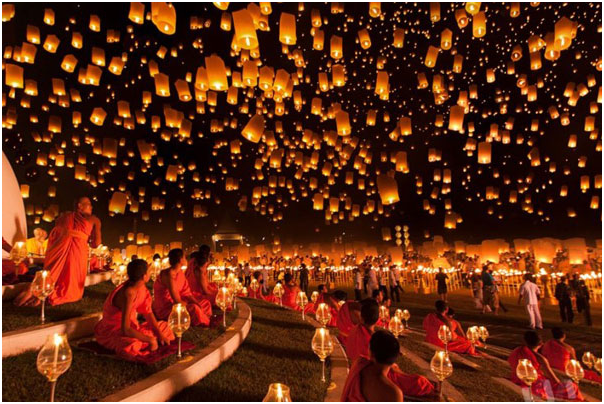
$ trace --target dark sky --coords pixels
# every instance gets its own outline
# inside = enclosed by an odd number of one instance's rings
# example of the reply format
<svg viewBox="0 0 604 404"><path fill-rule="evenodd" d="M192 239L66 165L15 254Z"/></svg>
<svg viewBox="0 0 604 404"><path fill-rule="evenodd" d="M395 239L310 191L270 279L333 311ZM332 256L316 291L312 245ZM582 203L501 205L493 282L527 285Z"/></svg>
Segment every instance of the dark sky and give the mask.
<svg viewBox="0 0 604 404"><path fill-rule="evenodd" d="M253 162L269 152L265 143L252 144L241 136L241 130L256 110L256 99L264 95L258 87L248 100L249 114L239 112L247 89L238 89L239 105L226 104L225 93L219 93L216 109L205 105L205 113L196 113L196 102L179 102L174 82L192 73L191 95L197 69L210 54L218 54L233 71L240 71L239 56L229 51L234 31L219 29L221 11L211 4L176 3L177 27L175 35L162 35L150 20L139 26L128 20L129 4L69 3L15 4L15 18L2 24L4 49L26 42L26 25L38 26L43 42L47 34L57 35L62 42L54 55L38 46L35 64L4 61L24 67L24 78L37 81L38 96L30 98L30 108L22 107L23 89L16 89L14 98L7 97L2 116L12 107L17 115L17 125L3 129L3 150L13 164L20 183L31 184L29 203L45 207L54 203L67 211L76 195L93 195L95 212L102 219L105 241L112 246L136 224L137 230L150 235L152 244L177 240L206 242L227 213L252 243L280 236L282 242L331 241L342 234L346 240L380 240L382 227L408 224L413 239L422 240L425 233L473 242L496 237L601 237L601 207L590 209L590 199L602 191L594 188L594 176L601 174L601 103L597 103L597 112L589 112L603 81L595 62L601 63L601 3L541 3L537 8L521 2L519 17L510 17L510 3L483 3L488 29L483 39L472 37L472 22L460 30L453 13L464 4L440 4L440 21L431 22L429 3L382 4L382 17L370 18L367 3L343 3L344 13L332 14L330 4L308 3L301 12L297 3L273 4L269 19L270 32L257 30L262 64L295 73L294 61L284 54L278 37L280 12L296 14L297 44L288 51L301 50L304 59L303 80L293 88L305 99L301 111L295 110L292 98L285 99L286 115L273 116L275 101L264 97L266 130L275 130L275 121L282 121L284 133L274 135L286 155L279 170L263 165L264 179L258 180ZM395 173L401 202L348 222L348 214L336 224L326 224L324 212L311 209L314 191L307 188L311 177L317 177L320 190L328 182L321 172L324 162L343 162L329 190L330 197L347 196L362 207L371 199L377 204L380 196L356 189L359 174L352 165L362 147L372 152L373 158L366 168L366 189L374 190L376 173L394 169L393 163L380 161L381 152L407 151L410 173ZM336 129L335 121L309 114L312 97L322 97L324 111L335 102L351 115L352 135L360 140L350 159L342 160L339 150L322 141L318 168L295 180L296 164L286 161L290 151L302 151L307 158L314 150L302 147L302 127L320 135ZM65 145L62 153L76 160L79 153L87 154L87 171L93 178L109 159L92 153L92 146L84 143L84 137L125 139L125 146L119 148L117 163L96 187L74 179L73 168L57 167L54 175L35 164L37 155ZM556 61L546 60L541 49L542 68L530 70L528 39L532 34L545 38L563 15L578 24L576 37ZM104 48L107 66L112 57L127 53L128 60L121 76L112 75L104 68L100 87L78 84L77 70L89 64L92 47ZM317 91L318 73L326 71L331 80L330 35L342 36L347 83L324 92ZM164 105L182 112L193 124L188 142L174 136L166 142L150 126L152 115L160 116L165 131ZM470 136L480 142L487 138L492 124L498 124L500 134L509 118L514 120L508 145L496 139L492 144L492 164L478 164L476 152L470 157L463 148ZM293 180L294 196L284 187L260 201L284 216L279 222L254 210L250 199L254 187L266 185L271 174ZM108 217L108 200L122 181L135 201L140 187L147 187L139 212ZM119 100L129 101L132 113L142 108L142 91L153 92L153 102L145 109L146 123L129 130L113 123ZM449 110L472 83L477 86L478 99L470 99L462 133L447 130ZM63 107L51 102L53 77L63 79L67 90L78 89L83 101ZM143 58L156 61L161 72L170 76L171 98L156 97L154 83ZM448 27L453 32L453 48L440 51L434 70L423 64L428 46L441 46L441 32ZM325 39L324 51L312 50L310 15L313 8L320 11ZM373 93L379 57L386 59L383 69L389 73L390 95L386 102ZM49 114L62 117L62 131L49 142L35 143L32 133L46 134ZM434 186L441 190L443 182L434 180L434 169L452 170L451 193L431 198ZM542 82L536 102L528 102L515 83L523 73L530 85ZM572 107L563 94L568 82L587 85L588 92ZM412 134L393 141L388 136L402 116L412 118ZM156 145L157 154L148 166L141 161L136 145L139 138ZM185 168L193 161L197 169L185 171L174 184L163 180L168 164L182 164ZM432 83L435 74L444 77L449 99L436 106ZM455 229L444 229L445 199L451 199L452 209L464 219ZM165 211L150 211L150 221L141 220L141 211L149 210L152 195L165 199ZM226 126L222 132L210 133L211 120L237 119L236 130ZM103 126L92 125L88 118L95 107L103 107L108 114ZM72 54L79 60L75 73L68 73L60 68L64 55ZM524 56L514 64L515 74L506 74L513 46L520 45ZM372 47L364 51L356 39L359 29L368 28ZM570 124L562 127L560 119L550 119L549 106L570 114ZM392 47L394 26L405 29L404 48ZM72 31L83 33L84 47L77 50L70 45ZM232 156L227 143L235 139L242 140L241 156ZM195 188L212 191L209 199L198 201L191 199ZM226 176L239 178L239 190L225 192ZM535 147L539 149L541 166L532 167L527 155ZM101 18L100 33L87 28L91 13ZM55 10L55 26L43 24L45 7ZM462 73L451 72L455 53L464 57ZM193 204L207 206L208 217L193 218ZM595 116L594 137L584 130L585 116ZM189 17L198 16L208 27L191 31ZM499 188L499 199L485 200L486 186ZM106 43L106 30L120 31L120 42ZM376 126L366 126L367 110L378 110ZM430 86L418 90L417 73L425 72ZM428 162L428 152L432 148L442 151L441 161ZM75 129L71 123L73 110L82 112L82 124ZM580 191L580 176L590 176L590 190ZM343 183L347 170L356 173L353 186ZM523 211L521 202L529 195L533 213ZM248 198L247 211L241 212L237 206L242 195ZM231 3L227 13L244 8L249 3ZM162 45L169 50L164 60L155 55ZM568 148L569 135L577 134L577 147ZM57 198L47 197L48 186L57 186ZM488 68L495 69L495 82L486 82ZM509 192L518 191L518 203L509 203ZM184 220L184 232L176 232L176 220ZM568 197L560 197L560 186L568 185ZM445 119L442 128L434 124L439 113ZM428 200L435 214L424 211L424 200ZM191 43L200 37L203 47L196 50ZM587 157L586 167L578 168L579 157ZM538 131L531 131L532 120L539 120ZM593 75L597 84L588 87L588 75ZM575 209L576 217L568 217L567 208ZM419 195L416 183L420 176L423 184ZM383 122L384 111L390 114L390 122ZM176 57L169 56L172 47L178 48ZM3 96L11 90L3 81ZM550 172L550 162L556 162L556 172ZM470 121L475 129L471 135L467 129ZM157 165L157 157L163 158L164 166ZM196 171L202 181L192 181ZM30 115L36 115L38 123L31 122ZM79 147L71 140L78 136ZM131 171L135 180L126 180ZM227 146L215 148L223 140ZM303 197L300 185L308 191Z"/></svg>

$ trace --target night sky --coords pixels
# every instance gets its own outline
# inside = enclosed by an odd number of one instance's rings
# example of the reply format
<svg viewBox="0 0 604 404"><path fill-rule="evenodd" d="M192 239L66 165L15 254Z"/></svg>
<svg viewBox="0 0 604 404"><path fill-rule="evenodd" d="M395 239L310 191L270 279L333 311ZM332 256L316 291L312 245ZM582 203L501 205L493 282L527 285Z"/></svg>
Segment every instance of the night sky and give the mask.
<svg viewBox="0 0 604 404"><path fill-rule="evenodd" d="M2 23L4 62L24 67L23 78L37 81L38 96L27 96L22 88L11 89L3 80L3 150L13 165L20 184L30 184L30 197L24 202L44 208L57 203L61 211L70 209L74 198L84 194L94 198L94 211L103 221L104 243L118 247L118 238L134 230L148 234L151 244L173 241L206 242L227 213L250 242L271 242L276 235L284 242L332 241L341 236L346 240L380 241L382 228L408 224L412 240L422 241L426 235L476 243L486 238L601 237L601 205L590 209L593 196L601 197L601 189L595 189L595 176L601 175L601 3L520 3L519 16L510 16L510 3L482 3L486 18L486 35L479 39L472 35L472 15L466 28L460 28L453 14L466 3L440 3L440 20L431 22L430 3L382 3L380 17L370 17L368 3L340 3L344 12L332 14L332 3L274 3L268 19L270 31L257 30L261 64L303 77L293 86L304 102L297 110L293 97L283 98L285 113L276 117L274 94L266 94L258 87L238 89L238 105L226 103L226 92L218 92L215 108L206 102L180 101L174 83L191 73L190 92L194 98L197 68L205 66L205 57L216 53L233 72L241 71L241 54L230 50L235 30L225 31L219 27L223 12L211 3L176 3L176 34L163 35L149 19L139 26L128 19L130 4L80 4L16 4L14 18ZM545 58L546 46L538 51L542 66L531 70L528 41L533 34L544 40L563 16L578 24L574 40L554 61ZM6 48L23 45L28 24L39 27L42 44L49 33L62 40L55 54L38 46L34 64L15 61ZM400 202L382 207L375 183L377 175L395 169L389 154L400 151L407 152L409 173L395 172ZM36 165L37 155L53 151L77 162L78 154L85 153L88 182L74 179L74 168ZM265 131L274 131L277 146L249 142L240 132L256 112L265 115ZM104 49L106 62L99 86L79 84L78 70L91 64L92 47ZM342 220L328 222L323 211L313 210L313 195L328 186L328 196L341 198L339 210L345 212ZM324 133L336 130L336 121L328 116L328 109L337 103L350 115L351 136L338 136L336 145L328 141ZM448 130L449 110L473 84L478 98L468 98L462 131ZM108 201L121 184L132 201L139 201L139 211L109 216ZM297 41L284 55L279 38L281 12L295 14ZM105 156L95 154L87 139L102 143L104 138L124 139L113 167ZM166 127L164 108L168 105L193 124L188 138L178 135L179 129ZM157 97L148 63L155 61L160 72L169 76L171 97ZM346 84L320 91L318 74L325 71L331 82L333 64L345 66ZM117 115L117 101L128 101L133 116L140 110L147 121L126 129ZM492 142L491 164L478 164L477 153L464 150L468 139ZM440 51L434 68L424 65L428 46L441 47L441 32L452 30L452 48ZM291 181L291 189L281 185L253 206L253 187L267 186L272 175ZM82 101L62 105L53 94L52 78L64 80L68 100L71 89L79 91ZM320 12L325 42L324 50L313 50L311 12L314 8ZM316 151L320 162L296 179L295 151L308 158ZM377 70L389 72L389 97L384 101L375 93ZM345 198L362 207L375 200L375 210L350 221ZM389 136L402 117L411 117L412 133L394 140ZM157 154L147 163L141 160L136 141L141 139L156 146ZM343 38L343 58L335 61L329 53L332 34ZM517 84L522 74L537 91L537 100L529 101ZM114 75L106 69L113 56L128 57L121 75ZM564 93L569 81L584 89L573 107ZM435 103L434 76L441 75L447 90L441 103ZM446 229L443 222L449 207L464 220L453 229ZM280 169L269 167L271 147L285 150ZM450 193L442 194L443 184L433 172L451 169ZM73 74L62 70L61 61L69 53L79 60ZM89 115L99 106L108 113L102 126L92 124ZM165 181L167 166L181 164L183 169L176 182ZM372 46L362 50L357 33L365 27L369 33ZM323 117L310 113L313 96L322 98ZM369 151L373 159L365 159L364 175L354 168L355 159ZM61 133L48 132L50 115L61 117ZM395 27L405 31L403 48L392 46ZM302 141L304 129L314 132L319 141L309 147ZM70 45L73 31L81 32L84 46L79 50ZM151 198L157 196L165 200L165 210L151 211ZM54 9L55 21L51 27L43 22L44 8ZM565 126L548 111L553 106L571 121ZM100 16L100 33L89 29L90 14ZM239 190L225 191L226 177L238 178ZM455 54L463 56L463 68L458 74L452 71ZM357 145L347 160L341 151L355 137ZM331 183L321 172L325 161L333 164ZM523 55L510 69L512 51L519 44ZM207 217L193 218L193 205L206 207ZM262 180L254 167L256 159L265 157ZM107 43L107 30L119 31L119 42ZM228 122L220 132L211 133L211 121ZM231 154L230 141L241 140L241 154ZM368 110L378 112L374 127L366 124ZM248 3L230 3L228 13L248 7ZM418 72L426 75L428 88L418 88ZM538 149L540 165L531 165L530 151ZM498 199L486 199L488 186L498 189ZM441 160L429 162L429 149L440 151ZM595 117L595 129L585 131L585 118ZM82 123L73 127L72 112L81 111ZM152 92L152 103L143 107L143 91ZM590 188L581 192L581 176L589 176ZM161 129L151 129L152 116L161 117ZM191 29L190 18L196 16L203 28ZM304 60L300 68L292 56L297 49ZM194 189L200 189L208 198L194 200ZM57 196L51 199L47 194L49 185L56 186ZM354 172L354 184L345 184L346 172ZM318 179L318 190L308 189L311 177ZM247 210L239 210L240 198L247 197ZM517 203L509 203L510 191L517 191ZM163 59L156 54L163 45L168 51ZM576 134L576 147L569 147L569 136ZM182 233L175 229L178 219L185 223ZM561 186L568 186L568 196L560 197ZM487 69L493 69L495 80L487 80ZM365 179L365 190L358 190L358 179ZM11 125L6 118L8 111L17 121ZM276 122L282 122L283 133L276 133ZM32 228L36 215L28 216L30 232ZM139 197L139 187L145 187L145 198ZM142 220L142 212L149 211L149 221ZM585 167L578 167L580 157L586 158ZM50 229L53 224L42 221L40 226ZM37 134L48 141L35 142ZM247 100L248 112L240 111ZM569 207L577 216L569 217Z"/></svg>

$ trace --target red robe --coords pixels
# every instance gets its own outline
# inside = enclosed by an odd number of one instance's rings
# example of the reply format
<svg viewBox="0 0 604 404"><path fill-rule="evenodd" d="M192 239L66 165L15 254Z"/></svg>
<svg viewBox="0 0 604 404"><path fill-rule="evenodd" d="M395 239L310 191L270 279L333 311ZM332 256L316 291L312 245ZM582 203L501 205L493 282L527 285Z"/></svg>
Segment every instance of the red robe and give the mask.
<svg viewBox="0 0 604 404"><path fill-rule="evenodd" d="M151 353L148 343L136 338L123 336L121 328L122 316L122 311L112 304L115 295L124 285L122 284L112 291L104 303L102 319L97 323L94 329L95 338L98 343L104 347L115 351L117 355L128 360L136 360L138 357L147 355ZM137 314L147 315L151 313L151 304L152 300L149 291L145 288L141 288L137 294L133 303L133 310L131 314L130 325L135 330L149 336L158 336L155 335L151 324L147 322L140 324L137 319ZM165 321L158 321L159 330L170 339L174 339L174 335Z"/></svg>
<svg viewBox="0 0 604 404"><path fill-rule="evenodd" d="M448 342L448 351L464 354L478 355L474 347L468 339L457 334L456 329L459 324L455 321L450 321L452 340ZM438 337L438 332L441 326L446 324L434 313L430 313L425 318L423 322L423 327L426 332L426 341L439 347L444 348L444 344Z"/></svg>
<svg viewBox="0 0 604 404"><path fill-rule="evenodd" d="M88 241L93 229L93 224L78 212L67 212L57 219L55 226L50 233L44 264L44 269L50 271L50 279L55 283L55 287L47 301L52 305L56 305L78 301L82 299L87 271L88 249Z"/></svg>
<svg viewBox="0 0 604 404"><path fill-rule="evenodd" d="M572 400L585 401L577 385L569 380L559 383L554 383L547 379L541 371L539 362L533 351L525 346L521 346L512 351L508 359L511 369L511 381L520 386L524 387L528 387L524 382L517 377L516 370L520 359L529 359L538 374L538 379L532 384L531 389L532 393L544 399L551 398L552 394L556 398L567 400Z"/></svg>
<svg viewBox="0 0 604 404"><path fill-rule="evenodd" d="M350 309L351 304L356 302L352 301L348 301L343 305L341 306L338 312L337 321L336 321L339 332L338 339L345 345L350 331L355 325L352 319Z"/></svg>
<svg viewBox="0 0 604 404"><path fill-rule="evenodd" d="M205 326L209 326L212 313L212 306L209 300L205 299L198 300L193 296L185 275L182 270L178 270L173 280L174 288L179 294L182 300L186 305L187 310L191 317L191 324L195 326L201 325ZM154 284L154 300L152 306L157 318L164 320L168 319L174 303L168 287L162 283L159 275Z"/></svg>
<svg viewBox="0 0 604 404"><path fill-rule="evenodd" d="M541 353L548 361L551 367L559 370L565 373L566 366L571 358L571 353L561 344L553 339L546 342L541 349ZM588 369L584 369L584 378L602 384L602 377L593 371Z"/></svg>
<svg viewBox="0 0 604 404"><path fill-rule="evenodd" d="M282 305L293 309L299 311L303 310L296 304L296 299L301 289L297 286L284 285L284 292L282 298Z"/></svg>
<svg viewBox="0 0 604 404"><path fill-rule="evenodd" d="M417 397L433 394L434 387L428 379L419 375L406 374L400 371L391 370L388 374L388 378L400 388L405 395ZM360 324L355 326L351 329L347 339L346 348L347 355L353 362L359 358L370 358L369 345L371 337L371 331L363 325Z"/></svg>
<svg viewBox="0 0 604 404"><path fill-rule="evenodd" d="M324 303L328 304L325 299L327 298L332 299L324 293L321 293L317 298L316 302L310 302L306 305L305 309L305 313L308 314L314 315L320 303ZM329 327L336 327L337 325L338 310L335 309L330 305L331 317L330 322L326 325Z"/></svg>
<svg viewBox="0 0 604 404"><path fill-rule="evenodd" d="M207 278L207 270L205 267L199 268L196 264L194 259L189 260L185 274L189 287L194 298L199 301L205 299L209 300L213 304L214 304L218 288L215 283L208 282L208 294L204 293L202 287L200 283L195 275L195 270L201 270L201 276Z"/></svg>
<svg viewBox="0 0 604 404"><path fill-rule="evenodd" d="M354 362L348 374L342 393L340 400L342 402L365 402L367 401L362 393L361 378L361 372L373 362L363 357L361 357Z"/></svg>

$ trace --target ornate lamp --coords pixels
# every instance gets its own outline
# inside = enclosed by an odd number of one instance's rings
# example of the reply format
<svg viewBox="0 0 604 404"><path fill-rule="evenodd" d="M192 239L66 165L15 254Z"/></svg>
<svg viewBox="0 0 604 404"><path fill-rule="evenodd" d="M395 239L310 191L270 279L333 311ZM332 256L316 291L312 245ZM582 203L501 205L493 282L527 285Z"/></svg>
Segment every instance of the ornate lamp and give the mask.
<svg viewBox="0 0 604 404"><path fill-rule="evenodd" d="M584 376L584 371L579 361L574 359L570 359L566 365L565 370L566 375L570 378L577 384Z"/></svg>
<svg viewBox="0 0 604 404"><path fill-rule="evenodd" d="M182 358L181 345L181 339L183 334L190 326L190 316L185 306L180 303L176 303L178 304L173 305L172 310L169 316L168 321L169 326L172 331L178 338L178 358Z"/></svg>
<svg viewBox="0 0 604 404"><path fill-rule="evenodd" d="M438 389L440 400L442 402L442 382L447 378L453 373L453 367L447 352L443 351L436 351L430 363L430 368L439 381Z"/></svg>
<svg viewBox="0 0 604 404"><path fill-rule="evenodd" d="M321 381L324 382L326 381L325 374L325 359L330 356L334 349L332 340L328 329L322 327L316 329L315 333L312 340L312 348L314 352L319 358L322 364L322 376Z"/></svg>
<svg viewBox="0 0 604 404"><path fill-rule="evenodd" d="M44 324L45 322L45 301L47 297L51 294L54 289L54 282L50 279L49 272L45 270L36 272L35 276L32 282L31 287L32 294L42 302L41 307L41 323Z"/></svg>
<svg viewBox="0 0 604 404"><path fill-rule="evenodd" d="M532 394L531 385L538 379L538 374L531 361L527 359L520 359L517 366L516 371L516 376L521 380L528 386L529 398L530 401L534 401Z"/></svg>
<svg viewBox="0 0 604 404"><path fill-rule="evenodd" d="M58 377L67 371L71 365L72 359L72 352L65 334L60 334L56 333L48 336L46 342L38 354L37 359L37 366L38 372L45 376L51 384L51 391L50 402L54 402L55 388Z"/></svg>
<svg viewBox="0 0 604 404"><path fill-rule="evenodd" d="M402 322L400 318L395 315L390 320L388 324L388 328L391 333L397 338L403 333L404 329L403 323Z"/></svg>
<svg viewBox="0 0 604 404"><path fill-rule="evenodd" d="M279 383L273 383L269 385L268 393L262 401L265 402L291 402L290 391L289 387L283 384Z"/></svg>
<svg viewBox="0 0 604 404"><path fill-rule="evenodd" d="M279 305L282 306L282 297L284 293L284 289L282 285L279 283L277 283L274 288L273 290L273 294L279 299Z"/></svg>
<svg viewBox="0 0 604 404"><path fill-rule="evenodd" d="M317 308L315 316L317 321L325 328L330 321L331 319L331 311L329 307L326 303L320 303Z"/></svg>
<svg viewBox="0 0 604 404"><path fill-rule="evenodd" d="M295 300L296 305L302 309L302 319L305 320L305 308L308 303L308 299L306 294L304 291L300 291L296 297L296 302Z"/></svg>

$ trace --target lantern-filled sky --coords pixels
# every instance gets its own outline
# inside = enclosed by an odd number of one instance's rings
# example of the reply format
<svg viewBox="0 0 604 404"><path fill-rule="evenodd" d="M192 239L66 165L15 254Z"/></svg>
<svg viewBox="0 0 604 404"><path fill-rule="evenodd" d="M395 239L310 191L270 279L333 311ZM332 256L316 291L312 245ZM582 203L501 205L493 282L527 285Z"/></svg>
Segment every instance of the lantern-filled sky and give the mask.
<svg viewBox="0 0 604 404"><path fill-rule="evenodd" d="M413 240L440 234L450 240L474 241L495 237L597 237L601 230L601 3L167 3L3 4L3 147L22 185L30 185L25 202L29 225L49 228L57 212L69 209L74 196L91 195L109 245L133 230L150 235L151 243L174 240L207 241L227 214L249 241L273 240L300 241L344 239L381 240L382 229L407 224Z"/></svg>

